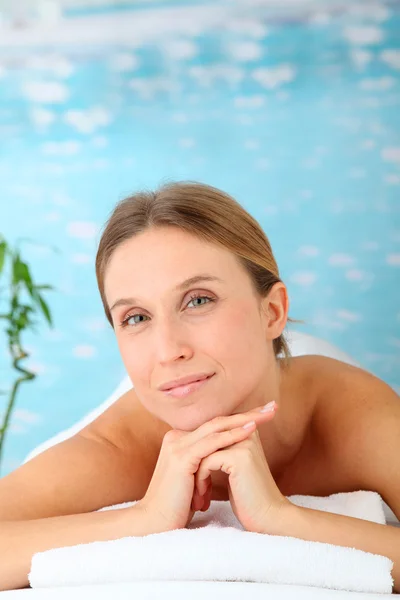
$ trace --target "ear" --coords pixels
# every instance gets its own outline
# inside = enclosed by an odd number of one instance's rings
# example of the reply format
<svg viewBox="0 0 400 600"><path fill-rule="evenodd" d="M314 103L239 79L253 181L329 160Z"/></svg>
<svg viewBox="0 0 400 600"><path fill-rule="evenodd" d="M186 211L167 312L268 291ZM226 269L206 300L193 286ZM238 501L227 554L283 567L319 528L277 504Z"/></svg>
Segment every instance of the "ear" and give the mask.
<svg viewBox="0 0 400 600"><path fill-rule="evenodd" d="M287 290L285 284L281 282L277 282L271 289L267 297L262 300L262 307L265 318L265 330L267 335L267 339L273 340L279 337L283 331L287 323L289 308L289 302Z"/></svg>

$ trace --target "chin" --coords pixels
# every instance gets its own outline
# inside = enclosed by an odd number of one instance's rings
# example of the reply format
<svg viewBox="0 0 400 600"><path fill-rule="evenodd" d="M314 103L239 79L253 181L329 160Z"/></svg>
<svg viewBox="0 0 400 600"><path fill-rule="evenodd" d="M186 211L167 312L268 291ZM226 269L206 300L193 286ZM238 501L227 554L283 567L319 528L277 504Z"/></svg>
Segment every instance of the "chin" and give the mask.
<svg viewBox="0 0 400 600"><path fill-rule="evenodd" d="M222 407L215 407L215 399L213 399L207 411L203 402L195 403L189 405L175 408L179 414L175 418L167 419L171 427L184 431L194 431L202 425L218 416L229 416L231 413L227 410L223 410Z"/></svg>

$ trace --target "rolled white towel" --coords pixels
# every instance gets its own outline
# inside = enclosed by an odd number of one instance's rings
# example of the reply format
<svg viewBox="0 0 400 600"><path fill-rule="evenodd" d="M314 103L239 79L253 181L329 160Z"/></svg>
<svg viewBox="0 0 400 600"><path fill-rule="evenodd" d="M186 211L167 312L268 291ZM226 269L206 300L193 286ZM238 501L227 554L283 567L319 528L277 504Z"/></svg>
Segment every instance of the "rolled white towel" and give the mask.
<svg viewBox="0 0 400 600"><path fill-rule="evenodd" d="M277 536L247 532L236 518L228 501L212 501L209 509L206 513L197 512L187 528L139 537L126 537L116 540L96 542L54 549L33 555L29 581L32 588L125 582L144 580L172 580L245 581L312 586L359 592L390 593L394 582L391 573L394 564L389 558L355 549L325 543L308 541L286 536ZM290 501L301 506L369 520L382 524L386 523L381 496L375 492L358 491L331 495L327 497L303 496L289 496ZM130 502L100 509L107 510L131 506L136 502Z"/></svg>

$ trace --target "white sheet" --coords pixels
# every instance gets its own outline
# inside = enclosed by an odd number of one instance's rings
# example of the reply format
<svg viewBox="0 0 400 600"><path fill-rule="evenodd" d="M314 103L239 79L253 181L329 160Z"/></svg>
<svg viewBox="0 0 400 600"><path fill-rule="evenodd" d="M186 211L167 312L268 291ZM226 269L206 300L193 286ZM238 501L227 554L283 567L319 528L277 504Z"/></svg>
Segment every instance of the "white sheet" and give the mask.
<svg viewBox="0 0 400 600"><path fill-rule="evenodd" d="M340 591L315 587L261 583L189 581L178 582L172 581L145 581L116 584L108 584L72 587L62 587L42 589L27 589L2 592L2 600L72 600L170 600L266 600L270 599L277 600L386 600L390 594L381 594Z"/></svg>

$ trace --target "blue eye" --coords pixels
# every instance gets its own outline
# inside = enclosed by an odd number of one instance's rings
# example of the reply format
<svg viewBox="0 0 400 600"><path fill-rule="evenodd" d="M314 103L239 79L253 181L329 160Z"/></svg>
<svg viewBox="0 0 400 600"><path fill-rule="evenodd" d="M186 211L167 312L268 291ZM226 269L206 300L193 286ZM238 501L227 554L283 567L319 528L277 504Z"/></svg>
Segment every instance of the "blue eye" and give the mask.
<svg viewBox="0 0 400 600"><path fill-rule="evenodd" d="M129 315L121 322L121 326L124 327L128 326L128 321L136 316L144 317L147 315L143 315L139 313L135 313L137 314Z"/></svg>
<svg viewBox="0 0 400 600"><path fill-rule="evenodd" d="M140 313L135 313L133 314L128 314L124 320L118 324L123 328L124 328L128 326L131 327L135 327L135 326L140 323L136 323L136 325L129 325L128 321L136 316L142 317L146 317L147 316ZM213 301L215 300L209 297L208 296L195 294L196 295L191 296L190 300L189 300L188 304L194 300L200 299L204 299L211 302L215 302ZM203 305L208 303L208 302L204 303L195 305L198 307L205 306Z"/></svg>
<svg viewBox="0 0 400 600"><path fill-rule="evenodd" d="M212 301L214 300L208 297L209 296L193 295L190 300L188 304L194 300L201 299L206 299L210 301ZM197 304L197 306L204 306L201 304Z"/></svg>

